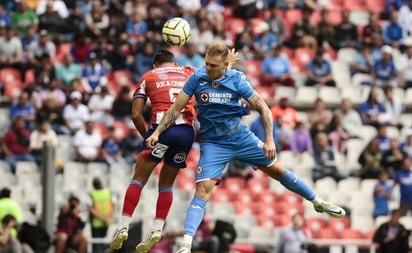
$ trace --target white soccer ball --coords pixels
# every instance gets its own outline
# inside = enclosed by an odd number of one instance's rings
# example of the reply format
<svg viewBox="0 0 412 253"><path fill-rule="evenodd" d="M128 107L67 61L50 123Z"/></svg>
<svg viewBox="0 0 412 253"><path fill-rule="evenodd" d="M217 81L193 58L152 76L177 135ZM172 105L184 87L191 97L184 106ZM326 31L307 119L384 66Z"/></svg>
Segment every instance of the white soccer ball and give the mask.
<svg viewBox="0 0 412 253"><path fill-rule="evenodd" d="M162 32L162 36L164 41L168 44L174 46L181 46L183 45L189 40L191 32L190 24L184 19L179 17L176 17L169 20L163 25Z"/></svg>

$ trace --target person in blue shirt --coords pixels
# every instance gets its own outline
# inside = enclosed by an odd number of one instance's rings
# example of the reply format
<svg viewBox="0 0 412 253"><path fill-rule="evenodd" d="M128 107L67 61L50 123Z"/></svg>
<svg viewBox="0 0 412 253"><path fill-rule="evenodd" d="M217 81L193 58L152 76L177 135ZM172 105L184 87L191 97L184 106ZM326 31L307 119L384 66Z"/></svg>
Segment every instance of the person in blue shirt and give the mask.
<svg viewBox="0 0 412 253"><path fill-rule="evenodd" d="M357 73L367 74L371 75L372 73L373 60L372 57L370 47L364 45L361 49L360 51L355 58L354 62L350 64L352 65L350 66L351 74L351 75L355 75ZM371 83L369 82L363 82L362 85L371 85Z"/></svg>
<svg viewBox="0 0 412 253"><path fill-rule="evenodd" d="M379 141L379 147L381 151L384 155L388 153L390 149L390 144L391 140L389 136L388 138L387 131L387 125L383 124L382 124L378 126L378 132L375 138Z"/></svg>
<svg viewBox="0 0 412 253"><path fill-rule="evenodd" d="M12 104L10 111L10 119L13 120L18 117L22 117L25 123L25 128L30 130L35 119L35 110L33 106L29 101L29 94L25 92L23 92L18 98L18 99L17 103Z"/></svg>
<svg viewBox="0 0 412 253"><path fill-rule="evenodd" d="M91 52L89 56L89 64L85 65L82 71L83 83L83 85L87 92L90 93L96 89L97 87L101 87L107 85L106 70L104 67L99 61L95 52Z"/></svg>
<svg viewBox="0 0 412 253"><path fill-rule="evenodd" d="M188 42L185 46L185 53L177 57L178 64L181 66L192 66L196 68L202 67L204 58L198 53L198 50L196 44Z"/></svg>
<svg viewBox="0 0 412 253"><path fill-rule="evenodd" d="M360 103L359 111L363 124L368 125L379 126L380 124L380 119L383 114L384 116L385 110L382 104L378 101L377 96L377 91L374 89L372 89L369 94L367 101L366 101L361 104Z"/></svg>
<svg viewBox="0 0 412 253"><path fill-rule="evenodd" d="M394 87L398 86L396 81L397 77L397 71L394 63L392 59L392 49L390 46L386 45L381 48L382 54L382 59L379 60L374 64L372 74L373 72L373 79L376 85L380 87L390 86Z"/></svg>
<svg viewBox="0 0 412 253"><path fill-rule="evenodd" d="M400 48L398 47L402 44L403 38L403 32L402 28L399 24L398 17L398 12L394 10L391 14L390 21L384 30L384 38L386 43L392 45L393 47Z"/></svg>
<svg viewBox="0 0 412 253"><path fill-rule="evenodd" d="M251 86L242 72L227 68L229 63L228 56L230 51L224 42L214 42L207 48L205 56L205 66L198 69L190 76L171 108L167 111L156 129L146 141L148 147L155 149L160 134L175 122L193 95L197 103L198 113L197 117L200 123L202 139L200 143L201 152L196 175L196 192L188 209L184 229L184 236L182 242L178 245L177 253L190 253L193 238L204 216L207 202L210 198L215 185L220 182L221 176L227 162L233 159L253 165L271 177L277 180L287 188L312 202L316 211L323 212L335 217L342 217L346 214L342 208L321 200L309 186L292 172L284 168L276 158L276 150L273 135L273 121L270 110L264 100ZM245 99L260 113L265 133L265 141L259 140L241 120L242 116L248 114L246 107L241 103L241 99Z"/></svg>
<svg viewBox="0 0 412 253"><path fill-rule="evenodd" d="M391 200L391 196L393 188L392 184L389 181L389 176L388 172L384 171L383 171L381 172L380 172L378 181L375 186L374 189L373 193L374 201L373 218L375 219L379 216L385 216L389 215L389 201Z"/></svg>
<svg viewBox="0 0 412 253"><path fill-rule="evenodd" d="M396 172L394 176L394 180L395 184L399 184L400 188L400 207L399 207L402 216L407 214L408 211L412 213L412 162L411 158L405 158L402 164L402 170Z"/></svg>
<svg viewBox="0 0 412 253"><path fill-rule="evenodd" d="M286 56L281 55L282 45L277 45L273 44L272 47L272 54L268 56L263 60L261 68L261 85L266 86L271 86L277 83L282 85L294 87L296 82L292 79L290 74L291 70L291 66L289 61Z"/></svg>
<svg viewBox="0 0 412 253"><path fill-rule="evenodd" d="M307 86L324 85L333 87L337 86L333 78L332 65L324 58L323 54L324 54L323 50L320 49L316 51L316 55L314 59L308 64L307 69L307 79L305 85Z"/></svg>

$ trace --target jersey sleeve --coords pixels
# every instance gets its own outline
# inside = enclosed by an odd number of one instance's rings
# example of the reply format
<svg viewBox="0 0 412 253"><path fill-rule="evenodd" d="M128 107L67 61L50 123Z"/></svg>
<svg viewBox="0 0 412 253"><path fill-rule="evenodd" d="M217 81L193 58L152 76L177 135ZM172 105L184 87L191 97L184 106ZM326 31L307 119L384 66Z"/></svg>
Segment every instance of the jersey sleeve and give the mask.
<svg viewBox="0 0 412 253"><path fill-rule="evenodd" d="M146 88L146 80L145 76L147 75L145 75L138 81L137 86L137 87L133 95L133 100L137 98L147 99Z"/></svg>
<svg viewBox="0 0 412 253"><path fill-rule="evenodd" d="M187 95L190 97L193 95L196 87L197 81L196 75L194 74L192 74L187 80L183 87L182 91Z"/></svg>
<svg viewBox="0 0 412 253"><path fill-rule="evenodd" d="M255 91L251 86L246 77L244 73L238 72L240 73L239 88L240 95L247 100L249 100L255 93Z"/></svg>

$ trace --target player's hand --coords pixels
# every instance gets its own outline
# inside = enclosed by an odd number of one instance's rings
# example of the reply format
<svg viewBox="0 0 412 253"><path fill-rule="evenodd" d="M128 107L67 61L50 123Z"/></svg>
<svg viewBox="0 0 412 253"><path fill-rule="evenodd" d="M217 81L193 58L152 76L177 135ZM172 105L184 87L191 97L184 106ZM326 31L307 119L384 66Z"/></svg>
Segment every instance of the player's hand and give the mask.
<svg viewBox="0 0 412 253"><path fill-rule="evenodd" d="M159 136L158 135L155 131L151 136L146 139L146 144L149 149L154 149L156 144L158 141Z"/></svg>
<svg viewBox="0 0 412 253"><path fill-rule="evenodd" d="M276 156L276 147L273 141L267 141L264 143L263 150L265 155L269 160L273 160Z"/></svg>
<svg viewBox="0 0 412 253"><path fill-rule="evenodd" d="M227 59L229 63L228 67L231 68L233 67L240 58L239 57L239 53L235 51L234 47L233 49L229 49L229 53L228 54Z"/></svg>

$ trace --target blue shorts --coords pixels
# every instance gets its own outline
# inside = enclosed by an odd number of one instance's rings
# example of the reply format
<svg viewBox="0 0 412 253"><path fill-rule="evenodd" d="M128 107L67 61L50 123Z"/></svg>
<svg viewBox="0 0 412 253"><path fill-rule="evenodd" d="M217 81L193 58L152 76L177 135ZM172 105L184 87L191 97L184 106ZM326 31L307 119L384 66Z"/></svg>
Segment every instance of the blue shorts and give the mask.
<svg viewBox="0 0 412 253"><path fill-rule="evenodd" d="M163 159L165 163L173 167L178 168L185 168L186 164L185 162L194 140L194 130L192 126L181 124L183 125L174 125L165 130L159 137L159 139L154 149L152 150L148 149L144 141L141 149L140 154L149 159L158 163ZM145 141L153 132L157 126L157 125L150 127L145 137Z"/></svg>
<svg viewBox="0 0 412 253"><path fill-rule="evenodd" d="M271 166L277 159L269 160L265 157L263 150L263 142L250 131L246 125L242 124L236 132L226 138L222 138L221 140L203 140L200 145L201 149L201 154L198 167L196 173L196 182L207 180L220 180L223 171L227 163L228 162L233 159L255 166Z"/></svg>

